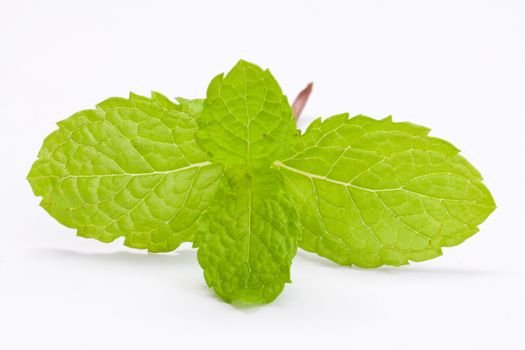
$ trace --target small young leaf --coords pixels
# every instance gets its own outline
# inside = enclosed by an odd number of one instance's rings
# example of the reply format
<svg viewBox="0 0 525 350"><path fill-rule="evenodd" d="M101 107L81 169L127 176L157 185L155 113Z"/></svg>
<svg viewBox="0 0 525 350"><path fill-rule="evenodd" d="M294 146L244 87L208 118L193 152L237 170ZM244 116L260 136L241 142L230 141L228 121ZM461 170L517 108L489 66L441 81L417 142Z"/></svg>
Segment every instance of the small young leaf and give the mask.
<svg viewBox="0 0 525 350"><path fill-rule="evenodd" d="M319 119L313 122L286 159L273 164L284 176L287 189L298 206L303 233L302 248L328 258L342 265L356 265L366 267L376 267L384 264L393 265L407 264L409 260L420 261L441 255L441 247L457 245L478 231L478 227L495 208L495 204L478 171L460 155L455 147L443 140L427 136L429 129L409 123L393 123L390 118L375 120L361 115L348 120L348 114L328 118L323 122Z"/></svg>
<svg viewBox="0 0 525 350"><path fill-rule="evenodd" d="M230 166L244 166L250 168L267 167L291 147L294 140L298 134L291 108L275 79L268 70L264 71L256 65L240 60L226 76L220 75L213 79L209 85L203 111L198 120L200 128L197 134L199 142L206 151L210 153L214 161L223 162Z"/></svg>
<svg viewBox="0 0 525 350"><path fill-rule="evenodd" d="M207 155L198 148L194 135L197 125L193 116L184 111L197 108L198 103L187 100L179 106L158 93L154 93L151 99L132 94L129 99L111 98L97 105L97 109L81 111L58 123L60 128L47 137L28 176L35 195L43 197L41 204L53 217L68 227L76 228L79 236L94 238L107 243L121 236L125 236L124 244L131 247L145 249L155 252L172 250L185 241L192 241L195 233L195 223L214 195L223 166L211 164Z"/></svg>
<svg viewBox="0 0 525 350"><path fill-rule="evenodd" d="M224 176L215 199L201 219L198 234L194 243L198 248L198 260L203 269L207 284L223 299L228 302L240 301L247 303L269 303L280 294L286 282L290 282L290 264L296 252L300 235L297 224L298 220L297 213L284 190L282 179L279 173L270 169L251 174L241 169L231 169Z"/></svg>

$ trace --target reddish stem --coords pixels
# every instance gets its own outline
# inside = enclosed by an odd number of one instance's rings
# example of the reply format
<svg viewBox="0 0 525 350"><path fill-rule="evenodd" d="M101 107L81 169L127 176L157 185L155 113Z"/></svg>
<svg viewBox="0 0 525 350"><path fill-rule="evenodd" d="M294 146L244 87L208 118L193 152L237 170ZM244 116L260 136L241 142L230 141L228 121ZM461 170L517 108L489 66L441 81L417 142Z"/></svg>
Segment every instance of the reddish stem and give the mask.
<svg viewBox="0 0 525 350"><path fill-rule="evenodd" d="M296 119L297 120L298 120L305 106L312 91L313 85L311 81L297 96L292 105L292 107L293 113Z"/></svg>

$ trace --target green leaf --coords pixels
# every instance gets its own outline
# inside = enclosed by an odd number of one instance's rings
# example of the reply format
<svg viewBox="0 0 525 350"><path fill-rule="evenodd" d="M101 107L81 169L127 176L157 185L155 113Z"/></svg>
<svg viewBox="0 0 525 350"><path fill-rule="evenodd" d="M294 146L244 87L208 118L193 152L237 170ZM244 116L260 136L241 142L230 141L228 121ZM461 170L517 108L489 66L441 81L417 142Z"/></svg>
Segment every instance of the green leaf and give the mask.
<svg viewBox="0 0 525 350"><path fill-rule="evenodd" d="M489 190L483 185L481 176L475 168L459 154L455 147L443 140L427 136L429 129L409 123L393 123L390 118L375 120L361 115L348 120L347 114L330 117L323 122L319 119L313 122L286 159L273 164L284 176L287 189L299 208L303 237L300 246L343 265L356 265L366 267L376 267L384 264L393 265L407 264L409 260L421 261L441 255L441 248L457 245L478 231L477 225L483 222L496 207Z"/></svg>
<svg viewBox="0 0 525 350"><path fill-rule="evenodd" d="M270 169L251 174L242 169L230 169L223 178L217 196L201 219L198 236L193 246L198 246L198 260L203 269L207 284L223 299L228 302L263 303L271 302L280 294L286 282L290 282L290 267L292 259L296 253L300 233L297 226L298 218L296 212L283 188L282 178L278 172Z"/></svg>
<svg viewBox="0 0 525 350"><path fill-rule="evenodd" d="M289 104L275 79L268 70L264 71L259 66L240 60L226 76L220 75L213 79L209 85L203 111L198 120L200 129L197 134L199 142L202 146L211 156L213 160L232 166L244 166L250 168L264 167L268 166L290 148L298 133L295 126L295 121Z"/></svg>
<svg viewBox="0 0 525 350"><path fill-rule="evenodd" d="M28 176L35 195L43 197L41 204L51 215L66 226L77 229L78 235L109 242L121 236L125 237L124 245L156 252L174 250L181 242L193 240L196 229L196 222L213 197L222 172L222 166L211 164L207 155L199 149L195 141L196 121L188 112L197 108L199 103L186 100L179 106L158 93L153 93L151 98L131 94L129 99L111 98L99 104L96 109L82 111L59 123L59 129L47 137Z"/></svg>

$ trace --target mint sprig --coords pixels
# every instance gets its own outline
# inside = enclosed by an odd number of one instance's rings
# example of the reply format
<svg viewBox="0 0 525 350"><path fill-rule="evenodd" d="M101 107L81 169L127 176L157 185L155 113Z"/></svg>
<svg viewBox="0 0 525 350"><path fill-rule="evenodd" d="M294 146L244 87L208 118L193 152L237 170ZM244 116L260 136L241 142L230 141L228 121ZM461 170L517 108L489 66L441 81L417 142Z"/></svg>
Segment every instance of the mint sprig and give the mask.
<svg viewBox="0 0 525 350"><path fill-rule="evenodd" d="M229 73L212 79L205 100L177 99L177 103L156 92L149 98L131 94L128 99L111 98L99 104L96 109L82 111L58 123L59 128L47 137L27 177L36 195L42 197L41 206L62 224L77 229L77 235L109 242L124 235L124 245L154 252L174 251L182 242L194 242L207 284L226 302L267 303L275 299L290 280L290 266L298 246L340 264L368 267L406 264L410 261L422 261L441 255L441 248L457 245L478 231L478 227L495 208L495 204L478 171L448 142L428 136L429 129L409 123L396 123L389 117L382 120L344 114L314 121L303 135L296 128L292 109L271 72L242 60ZM294 106L295 114L299 114L309 94L309 89Z"/></svg>

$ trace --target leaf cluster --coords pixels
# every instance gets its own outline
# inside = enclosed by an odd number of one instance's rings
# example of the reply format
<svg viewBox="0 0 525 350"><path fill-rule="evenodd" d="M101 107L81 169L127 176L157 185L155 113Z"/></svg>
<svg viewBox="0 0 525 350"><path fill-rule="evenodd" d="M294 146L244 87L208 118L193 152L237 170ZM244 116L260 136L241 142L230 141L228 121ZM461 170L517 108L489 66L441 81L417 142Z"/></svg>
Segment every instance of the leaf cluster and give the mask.
<svg viewBox="0 0 525 350"><path fill-rule="evenodd" d="M290 267L298 247L344 265L355 265L367 268L426 260L442 255L442 248L457 245L478 231L478 227L495 208L495 204L478 171L448 142L428 135L429 129L414 124L393 122L390 117L381 120L345 114L314 120L304 134L297 130L291 107L272 74L251 63L240 60L227 75L220 74L211 81L205 99L190 100L180 98L175 102L158 93L153 93L150 98L132 94L127 98L109 98L90 110L81 111L58 123L59 128L47 137L27 177L35 194L42 197L41 206L60 223L77 230L79 236L110 242L123 235L125 246L156 252L173 251L183 242L193 242L207 284L226 302L267 303L277 298L290 278Z"/></svg>

